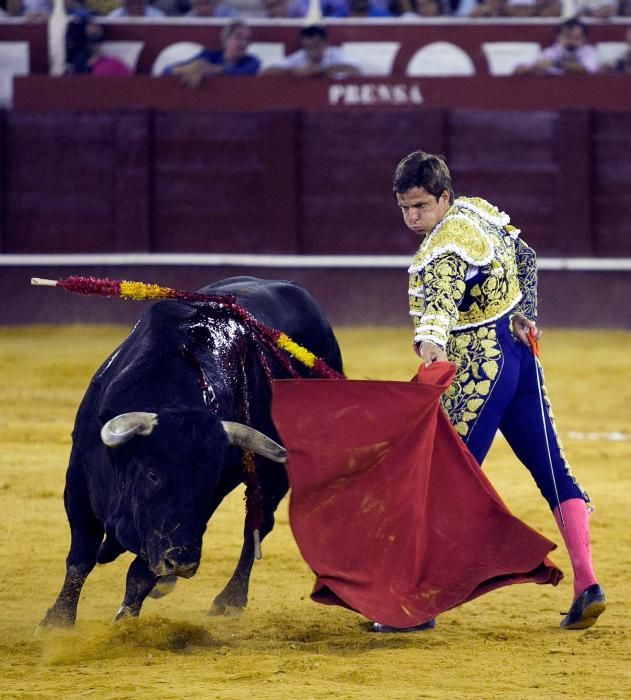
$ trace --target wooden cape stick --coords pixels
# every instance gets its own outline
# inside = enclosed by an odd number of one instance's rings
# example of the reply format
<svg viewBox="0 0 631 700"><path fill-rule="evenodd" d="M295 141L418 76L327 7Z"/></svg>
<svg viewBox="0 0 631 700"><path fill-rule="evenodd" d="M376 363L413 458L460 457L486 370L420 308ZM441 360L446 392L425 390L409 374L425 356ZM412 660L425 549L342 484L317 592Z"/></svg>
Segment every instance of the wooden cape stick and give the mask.
<svg viewBox="0 0 631 700"><path fill-rule="evenodd" d="M257 319L246 309L238 304L232 295L217 295L186 291L144 282L75 276L71 276L57 280L31 277L31 284L35 286L48 286L59 287L69 292L84 294L140 300L180 299L210 303L214 303L232 313L258 335L271 351L278 355L278 349L283 351L311 370L317 376L323 378L340 379L344 376L333 369L323 360L279 330L265 325ZM290 374L295 374L289 366L285 366Z"/></svg>

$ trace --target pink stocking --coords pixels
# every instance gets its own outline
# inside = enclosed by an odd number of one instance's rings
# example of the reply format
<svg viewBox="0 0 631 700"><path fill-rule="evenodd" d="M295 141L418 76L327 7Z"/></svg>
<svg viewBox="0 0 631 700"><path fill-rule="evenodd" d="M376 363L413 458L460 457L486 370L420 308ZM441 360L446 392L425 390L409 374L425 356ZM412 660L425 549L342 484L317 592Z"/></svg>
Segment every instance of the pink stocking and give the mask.
<svg viewBox="0 0 631 700"><path fill-rule="evenodd" d="M587 509L585 503L582 499L576 498L564 501L560 505L565 527L563 526L559 512L559 507L555 508L553 512L558 527L564 540L570 559L574 576L574 599L578 596L588 587L597 582L592 568L591 551Z"/></svg>

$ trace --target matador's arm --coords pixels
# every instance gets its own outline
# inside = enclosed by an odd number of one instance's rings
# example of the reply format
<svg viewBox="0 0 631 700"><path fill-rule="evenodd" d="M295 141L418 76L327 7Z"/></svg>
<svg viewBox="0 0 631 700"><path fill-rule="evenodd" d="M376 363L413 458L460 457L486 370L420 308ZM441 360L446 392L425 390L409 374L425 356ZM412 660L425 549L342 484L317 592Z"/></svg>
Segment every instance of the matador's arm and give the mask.
<svg viewBox="0 0 631 700"><path fill-rule="evenodd" d="M536 255L535 251L531 248L520 238L515 238L514 240L516 259L518 271L518 278L520 289L522 294L522 298L515 308L513 313L520 313L533 322L537 322L537 270Z"/></svg>
<svg viewBox="0 0 631 700"><path fill-rule="evenodd" d="M462 300L465 290L465 275L469 264L454 253L446 253L428 262L421 270L410 273L409 285L409 307L414 329L414 344L419 345L424 341L430 341L444 350L446 346L449 333L458 320L458 307Z"/></svg>

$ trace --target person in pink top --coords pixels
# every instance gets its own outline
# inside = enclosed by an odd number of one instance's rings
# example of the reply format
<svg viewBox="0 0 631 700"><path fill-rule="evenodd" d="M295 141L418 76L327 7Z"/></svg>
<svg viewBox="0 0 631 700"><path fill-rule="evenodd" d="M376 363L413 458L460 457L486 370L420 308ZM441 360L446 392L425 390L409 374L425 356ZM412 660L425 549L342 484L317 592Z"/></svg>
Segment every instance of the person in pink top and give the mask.
<svg viewBox="0 0 631 700"><path fill-rule="evenodd" d="M99 54L92 58L89 62L91 69L90 73L94 76L124 76L131 75L131 72L128 66L118 58L112 56L102 55Z"/></svg>
<svg viewBox="0 0 631 700"><path fill-rule="evenodd" d="M518 74L561 75L583 73L596 73L598 69L598 59L596 47L587 42L587 28L578 18L572 18L559 25L556 40L554 44L544 49L534 63L528 66L519 66L514 72Z"/></svg>
<svg viewBox="0 0 631 700"><path fill-rule="evenodd" d="M101 45L104 35L102 26L82 17L72 18L68 24L66 32L66 74L72 75L83 74L90 74L96 76L121 76L130 75L132 72L128 66L118 58L101 53Z"/></svg>

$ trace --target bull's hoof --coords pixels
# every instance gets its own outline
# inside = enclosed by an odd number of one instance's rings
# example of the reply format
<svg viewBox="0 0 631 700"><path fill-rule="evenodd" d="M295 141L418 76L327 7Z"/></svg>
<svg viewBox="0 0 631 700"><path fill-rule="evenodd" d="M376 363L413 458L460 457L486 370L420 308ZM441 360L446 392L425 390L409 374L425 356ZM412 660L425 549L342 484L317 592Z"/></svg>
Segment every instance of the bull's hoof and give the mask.
<svg viewBox="0 0 631 700"><path fill-rule="evenodd" d="M135 610L129 606L122 605L117 612L112 621L114 623L115 623L121 620L139 616L139 610Z"/></svg>
<svg viewBox="0 0 631 700"><path fill-rule="evenodd" d="M244 609L242 607L217 603L215 601L212 605L207 614L209 616L222 616L230 618L239 618L242 614Z"/></svg>
<svg viewBox="0 0 631 700"><path fill-rule="evenodd" d="M48 627L67 628L72 627L75 623L75 614L70 612L58 609L59 608L52 607L47 612L45 616L39 624L39 629Z"/></svg>
<svg viewBox="0 0 631 700"><path fill-rule="evenodd" d="M149 594L149 598L158 599L167 595L173 591L177 581L177 576L173 575L165 576L158 579L154 587Z"/></svg>

